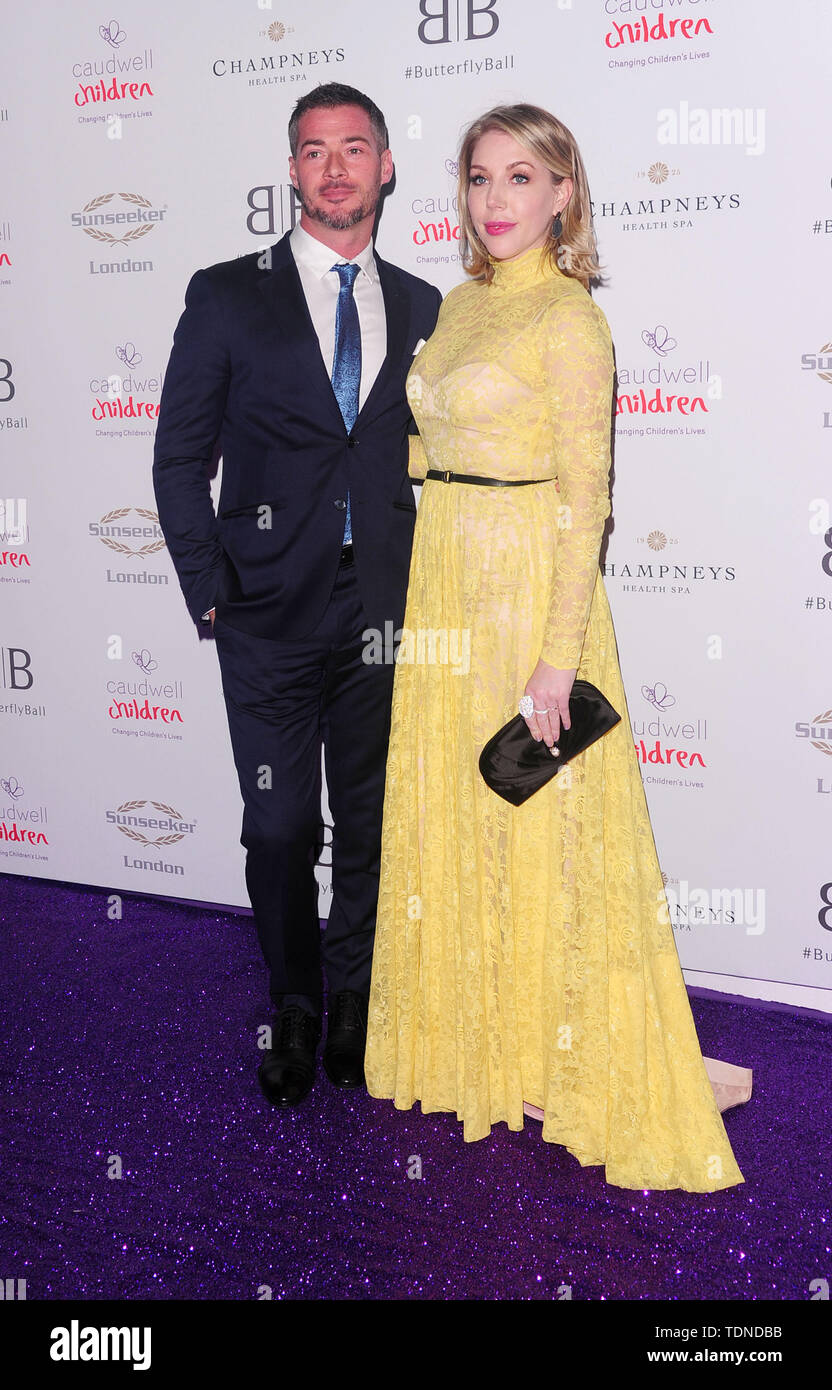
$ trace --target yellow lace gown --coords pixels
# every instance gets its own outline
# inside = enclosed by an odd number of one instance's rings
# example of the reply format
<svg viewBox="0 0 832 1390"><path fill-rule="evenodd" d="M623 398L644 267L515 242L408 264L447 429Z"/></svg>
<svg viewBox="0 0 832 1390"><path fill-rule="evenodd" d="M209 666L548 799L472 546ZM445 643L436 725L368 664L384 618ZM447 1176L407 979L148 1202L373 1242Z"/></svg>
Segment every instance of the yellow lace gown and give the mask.
<svg viewBox="0 0 832 1390"><path fill-rule="evenodd" d="M410 473L423 478L427 466L504 479L560 479L512 489L426 480L419 505L400 658L396 668L384 811L380 886L365 1068L369 1093L399 1107L457 1113L467 1142L482 1139L498 1121L522 1130L525 1105L543 1112L543 1140L564 1146L584 1165L604 1164L607 1182L625 1188L715 1190L742 1183L699 1049L669 917L624 695L610 610L599 566L599 547L609 506L612 351L606 316L577 281L544 264L534 249L512 262L497 263L493 283L468 282L446 296L434 334L415 359L406 389L422 438L415 440ZM518 699L539 657L598 685L621 715L620 723L517 809L489 790L477 768L486 740L517 712Z"/></svg>

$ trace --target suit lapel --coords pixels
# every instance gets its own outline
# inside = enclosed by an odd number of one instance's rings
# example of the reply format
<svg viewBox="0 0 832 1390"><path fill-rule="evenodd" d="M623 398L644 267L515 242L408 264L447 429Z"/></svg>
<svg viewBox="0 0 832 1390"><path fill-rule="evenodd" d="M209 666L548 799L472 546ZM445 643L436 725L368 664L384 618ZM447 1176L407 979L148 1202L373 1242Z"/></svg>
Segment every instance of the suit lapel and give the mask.
<svg viewBox="0 0 832 1390"><path fill-rule="evenodd" d="M343 418L324 362L295 261L290 249L287 235L272 248L272 269L264 275L261 287L268 302L273 305L282 340L299 362L304 378L309 384L309 389L334 428L344 430Z"/></svg>
<svg viewBox="0 0 832 1390"><path fill-rule="evenodd" d="M290 248L287 234L272 249L272 269L264 274L261 287L279 322L282 338L299 360L311 391L335 428L345 429L339 406L324 362L295 261ZM409 319L407 299L391 266L376 255L376 261L384 302L386 322L386 355L356 420L355 429L372 412L382 391L400 365L406 346L406 336Z"/></svg>

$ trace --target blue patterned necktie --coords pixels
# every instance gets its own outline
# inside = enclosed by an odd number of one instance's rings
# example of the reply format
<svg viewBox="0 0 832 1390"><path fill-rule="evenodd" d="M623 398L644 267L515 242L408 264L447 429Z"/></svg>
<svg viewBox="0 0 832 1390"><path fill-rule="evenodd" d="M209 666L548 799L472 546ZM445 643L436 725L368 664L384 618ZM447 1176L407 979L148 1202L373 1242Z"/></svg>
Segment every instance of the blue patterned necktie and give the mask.
<svg viewBox="0 0 832 1390"><path fill-rule="evenodd" d="M332 372L332 385L348 434L352 431L358 412L361 371L361 342L359 320L353 292L354 282L360 268L358 264L335 264L331 269L339 274L340 288L336 309L335 342ZM346 516L343 543L348 545L352 540L350 500L348 491Z"/></svg>

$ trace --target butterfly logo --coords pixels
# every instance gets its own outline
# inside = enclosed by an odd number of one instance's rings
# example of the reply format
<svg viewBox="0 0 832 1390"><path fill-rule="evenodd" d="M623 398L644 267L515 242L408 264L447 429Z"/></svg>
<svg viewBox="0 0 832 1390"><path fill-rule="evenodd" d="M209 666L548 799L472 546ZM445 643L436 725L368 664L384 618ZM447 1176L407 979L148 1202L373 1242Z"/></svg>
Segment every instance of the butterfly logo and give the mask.
<svg viewBox="0 0 832 1390"><path fill-rule="evenodd" d="M111 47L116 48L120 46L126 39L126 33L120 29L118 20L112 19L108 26L100 26L99 31L100 35Z"/></svg>
<svg viewBox="0 0 832 1390"><path fill-rule="evenodd" d="M23 788L19 783L16 777L11 777L10 779L0 779L0 786L13 801L23 795Z"/></svg>
<svg viewBox="0 0 832 1390"><path fill-rule="evenodd" d="M675 697L669 694L665 685L661 683L657 683L655 687L643 686L641 692L644 698L657 709L662 710L671 708L676 702Z"/></svg>
<svg viewBox="0 0 832 1390"><path fill-rule="evenodd" d="M648 329L642 332L642 339L657 355L664 356L677 346L677 340L669 337L667 328L659 324L651 333Z"/></svg>
<svg viewBox="0 0 832 1390"><path fill-rule="evenodd" d="M156 669L158 664L152 657L150 652L145 648L140 652L132 652L132 658L134 662L145 674L149 674Z"/></svg>
<svg viewBox="0 0 832 1390"><path fill-rule="evenodd" d="M448 173L454 177L458 177L459 170L458 161L451 159L445 159L445 168Z"/></svg>
<svg viewBox="0 0 832 1390"><path fill-rule="evenodd" d="M131 342L127 342L122 346L117 346L115 350L117 358L131 369L134 368L141 363L143 359L141 354L137 352L135 345Z"/></svg>

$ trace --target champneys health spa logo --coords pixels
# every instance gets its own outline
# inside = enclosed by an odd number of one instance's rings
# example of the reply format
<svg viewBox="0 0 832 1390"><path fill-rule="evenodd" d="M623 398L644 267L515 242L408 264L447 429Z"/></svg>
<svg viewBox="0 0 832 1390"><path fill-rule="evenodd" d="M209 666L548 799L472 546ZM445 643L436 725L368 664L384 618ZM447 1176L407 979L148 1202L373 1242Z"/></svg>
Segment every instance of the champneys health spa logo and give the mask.
<svg viewBox="0 0 832 1390"><path fill-rule="evenodd" d="M260 37L268 38L271 42L278 43L282 42L287 36L295 32L293 26L288 26L281 21L275 20L268 25L268 28L260 32Z"/></svg>
<svg viewBox="0 0 832 1390"><path fill-rule="evenodd" d="M310 81L319 84L336 79L335 68L345 60L345 48L332 40L315 47L306 47L292 41L286 42L295 31L281 20L274 20L258 34L265 47L261 53L223 55L212 60L211 69L214 78L226 79L243 78L251 88Z"/></svg>
<svg viewBox="0 0 832 1390"><path fill-rule="evenodd" d="M684 61L700 62L711 58L712 41L717 28L713 5L709 6L709 14L703 14L704 4L699 0L691 0L687 5L680 0L649 0L602 0L601 30L603 49L607 55L609 68L628 70L665 63Z"/></svg>
<svg viewBox="0 0 832 1390"><path fill-rule="evenodd" d="M659 922L672 924L675 932L690 932L701 927L717 927L744 928L745 935L761 935L765 930L765 888L693 886L685 879L680 880L662 873L664 888L657 896Z"/></svg>
<svg viewBox="0 0 832 1390"><path fill-rule="evenodd" d="M143 356L132 341L128 340L114 347L114 361L108 374L90 378L88 388L91 395L90 416L96 427L96 436L111 439L143 435L152 437L154 430L151 426L158 416L164 371L155 372L142 367Z"/></svg>
<svg viewBox="0 0 832 1390"><path fill-rule="evenodd" d="M649 532L646 537L637 537L637 544L646 544L653 551L662 551L669 545L674 545L678 544L678 538L674 537L670 537L664 532L655 528Z"/></svg>
<svg viewBox="0 0 832 1390"><path fill-rule="evenodd" d="M641 342L650 351L645 357L646 365L622 364L617 367L616 435L702 436L707 432L707 416L722 397L722 378L712 371L710 360L705 358L683 360L676 351L678 344L665 325L660 323L642 330ZM618 417L642 417L635 423L618 423ZM684 417L684 424L670 423L667 417Z"/></svg>
<svg viewBox="0 0 832 1390"><path fill-rule="evenodd" d="M616 584L621 592L672 595L683 597L715 584L732 583L736 578L735 565L707 563L700 560L661 558L637 559L616 555L616 559L606 561L601 567L605 580ZM676 546L680 542L659 528L654 528L643 537L636 537L636 544L645 544L651 552L663 552L668 545Z"/></svg>
<svg viewBox="0 0 832 1390"><path fill-rule="evenodd" d="M49 842L47 828L48 815L46 806L30 804L25 795L25 791L17 776L11 774L0 778L0 853L6 854L6 845L48 846Z"/></svg>
<svg viewBox="0 0 832 1390"><path fill-rule="evenodd" d="M75 84L73 95L74 106L88 112L93 108L106 107L111 110L115 103L138 103L154 96L151 78L153 63L153 49L134 50L127 45L127 35L116 18L98 26L98 36L102 50L95 56L82 59L72 64L71 71ZM107 118L102 114L95 114L93 121L103 121ZM142 115L151 114L143 110Z"/></svg>
<svg viewBox="0 0 832 1390"><path fill-rule="evenodd" d="M740 193L703 188L692 190L689 186L676 194L664 185L681 175L681 170L659 161L635 172L635 179L645 179L662 191L627 194L621 197L604 197L590 201L593 220L611 219L617 223L621 231L641 233L663 230L680 231L690 229L705 217L709 219L727 215L740 208Z"/></svg>

